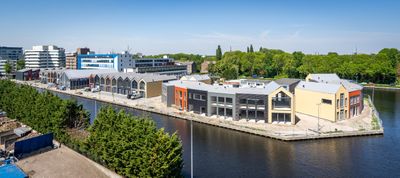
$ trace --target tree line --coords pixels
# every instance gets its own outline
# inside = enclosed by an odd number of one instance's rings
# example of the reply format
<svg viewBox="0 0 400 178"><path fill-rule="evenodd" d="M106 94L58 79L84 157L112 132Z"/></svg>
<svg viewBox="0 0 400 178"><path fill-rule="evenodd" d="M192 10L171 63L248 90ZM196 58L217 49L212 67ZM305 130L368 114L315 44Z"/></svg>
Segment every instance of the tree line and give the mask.
<svg viewBox="0 0 400 178"><path fill-rule="evenodd" d="M121 111L117 112L110 107L101 108L95 120L93 125L89 125L89 113L80 105L75 101L71 100L63 100L47 91L40 93L34 88L29 86L16 84L8 80L0 80L0 109L6 111L8 116L21 122L44 134L46 133L53 132L57 140L67 145L75 150L121 175L128 177L180 177L183 165L182 152L182 144L176 133L171 135L167 133L162 129L158 129L153 121L146 117L132 116ZM88 137L74 137L68 131L72 129L88 133Z"/></svg>
<svg viewBox="0 0 400 178"><path fill-rule="evenodd" d="M153 58L161 58L165 55L166 55L171 58L172 58L177 61L190 61L194 62L196 67L195 68L194 72L196 73L200 72L201 64L202 63L205 61L211 61L209 60L215 61L217 57L213 56L204 56L197 54L190 54L182 53L178 53L176 54L167 54L151 55L147 55L144 57Z"/></svg>
<svg viewBox="0 0 400 178"><path fill-rule="evenodd" d="M225 52L222 57L218 60L216 64L210 66L210 72L227 79L234 79L240 77L248 77L281 78L285 77L294 78L303 78L310 73L336 73L343 78L355 80L359 82L369 82L390 84L395 83L400 73L400 52L394 48L387 48L383 49L377 54L364 54L342 55L333 52L325 55L317 55L305 54L299 51L298 52L288 53L281 50L262 48L255 53L251 44L247 52L237 51ZM220 46L217 47L216 54L217 57L221 55Z"/></svg>

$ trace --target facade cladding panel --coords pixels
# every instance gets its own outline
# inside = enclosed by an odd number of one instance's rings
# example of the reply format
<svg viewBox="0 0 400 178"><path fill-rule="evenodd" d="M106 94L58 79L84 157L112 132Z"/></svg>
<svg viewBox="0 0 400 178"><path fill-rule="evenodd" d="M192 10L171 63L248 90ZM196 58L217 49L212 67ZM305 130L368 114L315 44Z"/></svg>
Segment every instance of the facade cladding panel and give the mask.
<svg viewBox="0 0 400 178"><path fill-rule="evenodd" d="M207 113L207 91L197 90L192 89L188 89L188 110L193 112L199 114Z"/></svg>
<svg viewBox="0 0 400 178"><path fill-rule="evenodd" d="M237 93L236 96L236 118L241 119L250 119L263 120L267 121L268 113L268 109L267 105L268 105L267 95L247 94L243 94Z"/></svg>

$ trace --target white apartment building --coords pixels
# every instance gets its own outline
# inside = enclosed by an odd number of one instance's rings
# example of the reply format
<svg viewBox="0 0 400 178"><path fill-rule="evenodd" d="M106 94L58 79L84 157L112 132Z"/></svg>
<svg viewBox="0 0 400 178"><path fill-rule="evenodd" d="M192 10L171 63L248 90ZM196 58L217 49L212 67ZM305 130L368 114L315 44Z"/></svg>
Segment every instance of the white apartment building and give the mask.
<svg viewBox="0 0 400 178"><path fill-rule="evenodd" d="M5 68L4 67L7 61L2 59L1 55L0 57L0 76L5 74Z"/></svg>
<svg viewBox="0 0 400 178"><path fill-rule="evenodd" d="M33 46L31 50L25 50L25 59L26 67L29 68L54 68L65 67L66 58L64 49L53 45L46 45L42 46Z"/></svg>
<svg viewBox="0 0 400 178"><path fill-rule="evenodd" d="M78 55L77 60L77 69L114 69L119 72L122 72L124 68L132 68L133 64L133 62L132 55L125 51L126 52L124 52L120 54L82 54Z"/></svg>

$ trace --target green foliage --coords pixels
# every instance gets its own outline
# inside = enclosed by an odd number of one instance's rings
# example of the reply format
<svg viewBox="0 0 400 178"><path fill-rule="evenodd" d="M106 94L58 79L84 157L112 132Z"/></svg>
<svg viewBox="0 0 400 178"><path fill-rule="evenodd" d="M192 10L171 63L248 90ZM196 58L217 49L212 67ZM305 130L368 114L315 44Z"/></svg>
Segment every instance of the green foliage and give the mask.
<svg viewBox="0 0 400 178"><path fill-rule="evenodd" d="M24 85L18 85L13 82L6 80L0 80L0 108L5 111L10 118L16 119L28 125L41 133L45 133L54 132L56 139L57 139L63 142L68 142L69 138L66 134L66 128L76 128L75 125L78 125L83 128L87 126L89 122L88 119L88 113L83 110L82 106L77 104L75 101L63 100L48 92L39 93L32 87Z"/></svg>
<svg viewBox="0 0 400 178"><path fill-rule="evenodd" d="M10 63L8 62L6 62L4 66L4 69L7 74L10 74L12 71L12 67Z"/></svg>
<svg viewBox="0 0 400 178"><path fill-rule="evenodd" d="M222 59L222 51L220 45L218 45L216 52L216 58L218 61Z"/></svg>
<svg viewBox="0 0 400 178"><path fill-rule="evenodd" d="M298 78L304 78L310 73L336 73L343 78L355 80L362 82L387 83L388 84L395 83L397 76L400 76L400 52L396 49L383 49L377 54L370 54L340 55L332 51L326 55L306 55L301 52L287 53L281 50L261 48L258 52L251 52L250 47L247 53L239 51L227 52L223 55L223 58L214 65L211 72L222 77L229 79L236 78L233 76L251 76L255 75L266 78L279 78L283 77ZM232 70L237 68L240 70Z"/></svg>
<svg viewBox="0 0 400 178"><path fill-rule="evenodd" d="M90 155L118 173L124 176L131 177L180 177L183 164L182 155L182 145L176 133L172 135L165 133L163 129L157 130L155 123L147 118L132 116L124 113L123 111L117 112L109 106L101 109L94 123L89 129L91 134L87 140L86 144L89 151Z"/></svg>
<svg viewBox="0 0 400 178"><path fill-rule="evenodd" d="M16 84L8 80L0 80L0 109L4 110L10 118L16 119L28 125L34 129L42 133L54 132L55 138L73 149L106 166L114 170L120 175L128 177L181 177L181 170L183 166L182 153L182 144L176 133L170 135L162 129L157 129L154 121L143 117L131 116L122 112L117 113L110 107L102 108L97 117L93 125L88 129L89 133L89 138L73 138L67 132L68 128L84 129L89 125L89 116L88 112L84 110L82 106L71 100L63 100L47 91L40 93L30 86Z"/></svg>
<svg viewBox="0 0 400 178"><path fill-rule="evenodd" d="M26 68L25 67L25 60L21 59L17 61L16 65L16 69L19 70Z"/></svg>

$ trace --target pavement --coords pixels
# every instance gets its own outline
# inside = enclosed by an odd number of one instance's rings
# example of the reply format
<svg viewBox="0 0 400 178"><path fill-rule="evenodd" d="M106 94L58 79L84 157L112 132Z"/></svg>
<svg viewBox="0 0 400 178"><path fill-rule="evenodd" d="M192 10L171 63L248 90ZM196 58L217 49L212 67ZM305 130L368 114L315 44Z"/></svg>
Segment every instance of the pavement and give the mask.
<svg viewBox="0 0 400 178"><path fill-rule="evenodd" d="M113 172L98 164L78 153L67 147L63 145L61 148L53 149L49 151L34 155L20 160L16 163L29 177L36 178L50 178L54 177L73 178L89 178L87 177L105 178L112 177L119 178L122 177Z"/></svg>

